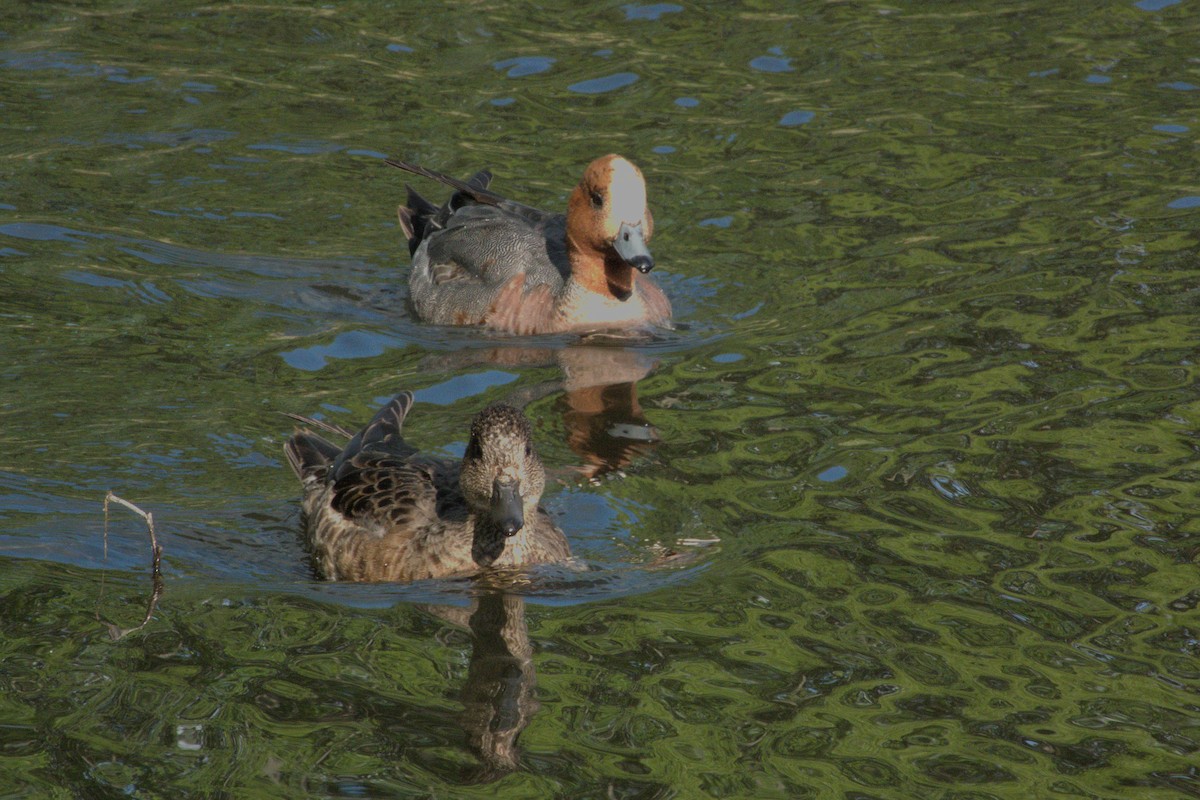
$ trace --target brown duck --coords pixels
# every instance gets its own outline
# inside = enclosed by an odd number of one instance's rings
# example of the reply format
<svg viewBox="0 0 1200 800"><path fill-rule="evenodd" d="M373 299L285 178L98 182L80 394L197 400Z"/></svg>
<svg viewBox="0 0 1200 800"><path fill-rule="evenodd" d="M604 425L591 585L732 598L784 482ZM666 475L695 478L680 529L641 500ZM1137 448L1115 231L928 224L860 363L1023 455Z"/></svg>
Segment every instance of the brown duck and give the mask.
<svg viewBox="0 0 1200 800"><path fill-rule="evenodd" d="M460 462L421 455L401 437L401 428L413 402L413 394L404 391L392 400L342 449L307 429L299 427L284 446L288 460L303 484L304 530L321 576L331 580L370 581L400 581L472 575L488 568L503 568L569 560L571 550L564 536L538 504L544 485L544 469L533 447L531 426L523 413L502 403L487 407L473 418L467 450ZM351 432L333 425L297 416L302 422L349 436Z"/></svg>

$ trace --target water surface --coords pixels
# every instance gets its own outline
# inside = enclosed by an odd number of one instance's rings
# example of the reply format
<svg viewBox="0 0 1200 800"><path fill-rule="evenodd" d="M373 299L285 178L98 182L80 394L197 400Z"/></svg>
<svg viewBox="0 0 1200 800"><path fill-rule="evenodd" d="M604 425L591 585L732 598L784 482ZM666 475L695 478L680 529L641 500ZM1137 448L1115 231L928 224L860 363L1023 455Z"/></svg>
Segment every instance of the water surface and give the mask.
<svg viewBox="0 0 1200 800"><path fill-rule="evenodd" d="M1200 623L1197 619L1200 269L1196 267L1198 86L1194 9L1187 1L1105 4L721 4L339 3L309 7L147 2L13 5L0 21L0 444L0 652L4 663L0 771L11 797L301 796L1151 798L1200 796ZM418 393L410 433L420 447L459 454L472 413L492 400L524 403L555 481L544 498L592 572L542 571L515 597L497 597L459 581L407 586L330 586L314 580L299 539L298 486L281 455L291 412L358 423L401 388ZM656 274L674 303L679 329L643 343L500 339L415 325L404 306L406 252L393 214L407 178L381 162L395 156L462 176L489 165L498 190L531 204L560 208L587 161L615 150L645 170L656 223ZM145 526L127 511L113 515L105 549L102 498L110 489L155 514L167 588L148 625L114 642L105 623L128 629L142 620L151 586Z"/></svg>

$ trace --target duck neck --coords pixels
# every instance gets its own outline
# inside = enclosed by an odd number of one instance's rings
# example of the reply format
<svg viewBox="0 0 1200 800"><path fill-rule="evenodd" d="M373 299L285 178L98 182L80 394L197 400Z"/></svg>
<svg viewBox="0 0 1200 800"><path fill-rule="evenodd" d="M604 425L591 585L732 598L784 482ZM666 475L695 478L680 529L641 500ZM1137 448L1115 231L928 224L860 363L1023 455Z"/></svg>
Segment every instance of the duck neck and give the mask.
<svg viewBox="0 0 1200 800"><path fill-rule="evenodd" d="M472 544L471 553L473 561L480 567L488 567L501 557L509 539L488 513L477 513L472 515Z"/></svg>
<svg viewBox="0 0 1200 800"><path fill-rule="evenodd" d="M602 252L591 246L580 245L569 233L567 237L569 263L571 268L571 275L566 283L568 292L572 283L587 291L619 301L624 302L632 296L634 288L634 273L632 268L613 252Z"/></svg>

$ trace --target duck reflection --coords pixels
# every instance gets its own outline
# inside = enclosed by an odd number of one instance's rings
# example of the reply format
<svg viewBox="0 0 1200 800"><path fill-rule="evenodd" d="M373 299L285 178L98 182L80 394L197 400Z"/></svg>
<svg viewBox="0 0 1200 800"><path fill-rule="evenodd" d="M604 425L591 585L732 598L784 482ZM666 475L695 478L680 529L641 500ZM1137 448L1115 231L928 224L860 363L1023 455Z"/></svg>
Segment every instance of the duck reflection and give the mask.
<svg viewBox="0 0 1200 800"><path fill-rule="evenodd" d="M622 468L654 447L660 438L656 428L647 421L638 399L637 382L651 373L656 363L641 353L625 349L592 346L566 348L555 353L564 376L563 385L564 393L557 403L568 432L568 446L585 461L582 468L586 477L593 479Z"/></svg>
<svg viewBox="0 0 1200 800"><path fill-rule="evenodd" d="M442 606L425 607L428 612L451 623L469 629L472 644L467 677L460 696L463 708L459 721L466 735L468 748L481 760L480 772L467 776L468 782L491 782L519 767L518 738L540 706L534 695L535 672L525 616L525 599L519 596L493 590L478 597L469 608Z"/></svg>
<svg viewBox="0 0 1200 800"><path fill-rule="evenodd" d="M657 429L647 420L638 400L637 383L650 374L658 362L645 353L621 347L584 343L560 348L501 347L463 350L431 357L423 363L431 369L450 372L486 365L506 367L531 367L557 365L562 373L561 380L549 381L516 391L507 400L515 405L524 406L558 391L563 393L556 403L567 431L567 443L582 460L578 468L587 479L598 479L606 474L620 470L655 447L660 440Z"/></svg>

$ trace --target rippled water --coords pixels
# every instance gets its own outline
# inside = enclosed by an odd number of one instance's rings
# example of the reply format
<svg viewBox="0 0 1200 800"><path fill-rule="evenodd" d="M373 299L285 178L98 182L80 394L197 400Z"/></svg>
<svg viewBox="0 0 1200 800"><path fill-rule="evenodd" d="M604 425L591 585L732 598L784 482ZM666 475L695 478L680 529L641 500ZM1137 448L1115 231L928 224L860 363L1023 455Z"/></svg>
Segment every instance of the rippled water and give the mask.
<svg viewBox="0 0 1200 800"><path fill-rule="evenodd" d="M104 5L12 4L0 19L0 433L6 457L0 468L0 773L7 797L303 796L1148 798L1200 796L1200 510L1196 134L1200 123L1195 8L1179 0L1090 5L798 3L596 5L339 3L308 7L137 2ZM411 435L423 448L458 454L472 413L491 400L525 403L555 482L545 499L592 572L538 571L516 596L458 582L350 587L314 581L298 536L298 485L280 455L292 411L352 425L403 387L417 391ZM680 327L649 343L504 339L414 325L404 308L404 248L393 214L406 178L381 162L396 156L461 176L490 165L497 189L525 202L558 208L589 159L616 150L644 168L657 225L654 252ZM166 589L146 627L112 639L144 618L151 589L146 527L125 509L113 509L105 548L102 500L109 489L155 514Z"/></svg>

